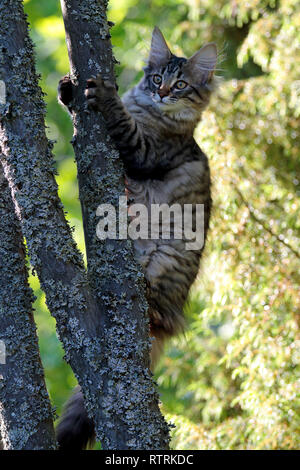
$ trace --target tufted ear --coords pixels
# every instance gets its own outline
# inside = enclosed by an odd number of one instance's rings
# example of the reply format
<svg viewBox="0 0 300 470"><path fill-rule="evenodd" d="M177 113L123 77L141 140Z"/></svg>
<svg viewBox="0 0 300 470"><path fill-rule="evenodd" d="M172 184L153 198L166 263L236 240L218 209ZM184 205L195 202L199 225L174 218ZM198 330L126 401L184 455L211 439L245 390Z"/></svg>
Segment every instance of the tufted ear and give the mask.
<svg viewBox="0 0 300 470"><path fill-rule="evenodd" d="M217 46L213 43L209 43L205 45L191 57L188 60L185 67L188 69L191 74L200 78L201 82L209 81L212 77L216 66L217 60Z"/></svg>
<svg viewBox="0 0 300 470"><path fill-rule="evenodd" d="M155 26L152 35L151 46L150 53L148 61L149 64L158 65L164 64L168 62L171 56L170 50L168 47L163 35L158 27Z"/></svg>

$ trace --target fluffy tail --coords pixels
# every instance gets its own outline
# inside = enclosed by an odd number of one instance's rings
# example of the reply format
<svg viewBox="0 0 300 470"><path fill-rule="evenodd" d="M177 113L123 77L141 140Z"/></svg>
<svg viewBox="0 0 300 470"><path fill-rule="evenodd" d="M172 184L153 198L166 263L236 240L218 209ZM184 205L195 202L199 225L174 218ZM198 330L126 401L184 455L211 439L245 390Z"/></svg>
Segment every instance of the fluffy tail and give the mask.
<svg viewBox="0 0 300 470"><path fill-rule="evenodd" d="M59 447L60 450L79 450L87 448L87 446L92 447L95 441L95 436L94 425L91 419L89 418L84 406L83 396L80 387L76 387L75 392L68 401L66 405L56 430Z"/></svg>
<svg viewBox="0 0 300 470"><path fill-rule="evenodd" d="M73 451L85 449L88 447L92 447L95 441L95 433L93 421L89 418L85 409L83 397L80 387L77 386L73 394L66 404L56 430L56 435L60 450L73 450ZM153 370L161 353L163 348L164 338L156 335L156 339L153 341L151 355L151 369Z"/></svg>

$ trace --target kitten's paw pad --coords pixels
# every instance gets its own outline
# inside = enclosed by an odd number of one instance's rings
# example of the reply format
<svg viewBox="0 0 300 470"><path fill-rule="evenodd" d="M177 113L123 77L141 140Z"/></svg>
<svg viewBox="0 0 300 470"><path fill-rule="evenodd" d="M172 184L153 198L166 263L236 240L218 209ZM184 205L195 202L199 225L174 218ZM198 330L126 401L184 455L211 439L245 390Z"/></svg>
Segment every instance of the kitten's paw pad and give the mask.
<svg viewBox="0 0 300 470"><path fill-rule="evenodd" d="M100 74L96 77L93 77L87 80L87 86L85 90L85 94L89 107L96 108L102 102L108 98L113 96L116 92L115 86L108 80L104 80Z"/></svg>
<svg viewBox="0 0 300 470"><path fill-rule="evenodd" d="M67 74L59 81L58 88L58 98L60 102L67 106L69 105L73 98L73 85L71 80L69 74Z"/></svg>

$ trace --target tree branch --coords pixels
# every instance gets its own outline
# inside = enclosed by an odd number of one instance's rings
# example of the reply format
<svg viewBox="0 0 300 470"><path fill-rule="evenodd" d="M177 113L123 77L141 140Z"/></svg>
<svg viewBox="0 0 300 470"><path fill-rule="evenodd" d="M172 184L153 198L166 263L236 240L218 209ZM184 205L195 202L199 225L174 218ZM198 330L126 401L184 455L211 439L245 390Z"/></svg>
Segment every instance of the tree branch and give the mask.
<svg viewBox="0 0 300 470"><path fill-rule="evenodd" d="M153 387L147 365L145 316L134 307L140 304L140 288L135 291L139 278L134 266L128 265L127 250L110 251L108 243L103 261L108 263L107 270L97 262L94 271L89 250L89 265L94 287L98 285L92 273L97 271L103 276L106 288L111 290L101 297L105 305L105 318L101 314L99 304L95 300L88 283L81 256L72 238L70 229L64 217L63 208L57 194L57 186L54 178L51 145L46 138L44 126L44 106L34 67L32 44L28 36L26 20L20 0L3 0L0 4L0 79L5 81L7 92L7 101L0 111L0 156L20 218L23 232L26 238L32 264L38 274L50 312L56 319L58 333L63 343L67 359L76 375L84 395L88 411L95 423L97 433L105 448L148 449L166 448L168 442L167 427L159 412L157 395ZM82 159L83 172L94 169L98 176L101 170L91 158L96 155L85 148L83 153L87 160ZM123 268L122 277L114 279L116 264L120 255ZM100 133L95 121L91 137ZM96 147L106 149L103 140L99 140ZM110 266L108 256L115 261ZM85 206L88 211L92 211L92 207ZM116 353L110 356L115 347ZM109 153L112 158L117 154Z"/></svg>
<svg viewBox="0 0 300 470"><path fill-rule="evenodd" d="M124 196L125 192L122 163L108 136L102 116L92 111L87 111L84 94L87 79L100 72L114 83L113 65L114 61L110 40L109 28L106 17L107 1L89 0L61 0L70 62L74 97L71 107L75 130L73 143L78 169L79 191L83 217L88 264L89 279L102 307L105 328L100 333L105 346L105 355L102 366L105 378L100 400L103 410L103 427L100 435L103 448L126 449L168 449L168 427L161 414L158 405L158 396L153 384L149 370L149 329L143 277L134 259L131 241L125 240L99 240L96 235L97 218L96 209L100 203L108 203L118 208L119 197Z"/></svg>
<svg viewBox="0 0 300 470"><path fill-rule="evenodd" d="M247 201L244 196L242 192L241 192L236 183L235 188L237 193L244 204L247 208L251 217L263 227L265 231L266 231L272 236L280 243L287 247L289 250L293 252L296 257L300 259L300 253L296 250L287 242L272 230L270 226L260 217L258 217L255 213L254 209L252 207Z"/></svg>
<svg viewBox="0 0 300 470"><path fill-rule="evenodd" d="M56 449L56 443L53 424L53 416L44 378L43 370L40 358L32 305L34 299L32 291L28 284L28 274L25 262L25 249L19 222L16 216L8 185L3 173L2 165L0 163L0 339L5 347L5 361L0 359L0 427L3 449L7 450L32 449Z"/></svg>
<svg viewBox="0 0 300 470"><path fill-rule="evenodd" d="M64 347L66 359L70 364L81 386L86 398L90 414L94 419L96 426L100 426L102 413L98 405L99 390L102 384L101 367L101 347L99 331L104 327L99 306L92 294L87 279L82 258L72 238L71 231L65 219L62 206L57 193L57 187L54 176L54 164L51 152L51 144L46 140L44 118L45 109L35 71L32 44L28 35L26 20L21 0L2 0L0 4L0 79L6 83L7 101L0 109L0 158L4 168L20 218L23 232L26 239L32 265L38 274L42 288L46 295L46 301L52 315L56 318L57 330Z"/></svg>

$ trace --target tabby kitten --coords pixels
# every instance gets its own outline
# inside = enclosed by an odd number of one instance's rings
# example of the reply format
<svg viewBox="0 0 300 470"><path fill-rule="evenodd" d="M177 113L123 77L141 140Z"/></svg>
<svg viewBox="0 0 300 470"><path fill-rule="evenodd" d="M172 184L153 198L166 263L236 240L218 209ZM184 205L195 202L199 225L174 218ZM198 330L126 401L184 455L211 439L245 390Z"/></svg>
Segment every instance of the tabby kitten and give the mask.
<svg viewBox="0 0 300 470"><path fill-rule="evenodd" d="M207 158L193 138L193 133L216 85L214 74L217 58L216 44L211 43L204 46L189 59L178 57L172 54L160 30L155 26L152 36L151 48L144 76L138 85L127 92L121 101L114 85L100 76L89 79L85 93L89 106L102 113L109 133L116 145L124 162L126 177L126 189L130 201L145 205L149 210L152 204L180 204L204 205L203 231L205 240L208 228L211 208L210 173ZM203 247L193 250L186 250L186 239L176 239L171 232L169 239L140 239L134 241L135 254L144 272L147 284L151 334L154 338L151 357L153 368L165 341L184 327L183 308L190 288L197 275ZM58 438L61 448L73 448L86 445L88 440L93 437L93 426L84 409L82 396L79 389L69 402L58 428ZM72 98L66 80L62 79L59 89L60 100L68 106Z"/></svg>

